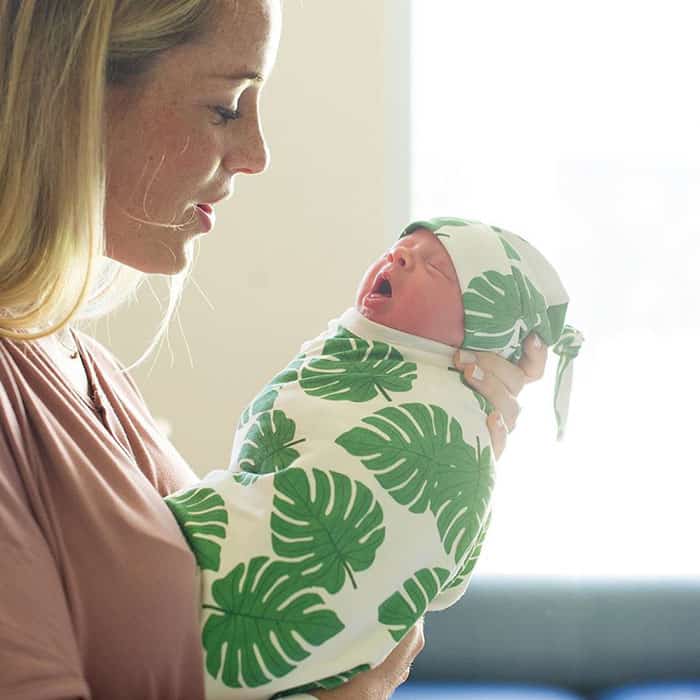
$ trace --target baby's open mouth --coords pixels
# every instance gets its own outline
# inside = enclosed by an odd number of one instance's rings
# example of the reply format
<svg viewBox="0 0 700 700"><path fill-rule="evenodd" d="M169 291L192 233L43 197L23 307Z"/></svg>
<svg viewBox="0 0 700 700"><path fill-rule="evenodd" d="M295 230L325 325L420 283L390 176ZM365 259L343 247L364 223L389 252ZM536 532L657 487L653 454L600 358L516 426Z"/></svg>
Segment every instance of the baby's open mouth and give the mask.
<svg viewBox="0 0 700 700"><path fill-rule="evenodd" d="M374 295L375 294L386 297L392 297L392 289L390 281L385 277L383 275L379 275L370 293L370 294Z"/></svg>

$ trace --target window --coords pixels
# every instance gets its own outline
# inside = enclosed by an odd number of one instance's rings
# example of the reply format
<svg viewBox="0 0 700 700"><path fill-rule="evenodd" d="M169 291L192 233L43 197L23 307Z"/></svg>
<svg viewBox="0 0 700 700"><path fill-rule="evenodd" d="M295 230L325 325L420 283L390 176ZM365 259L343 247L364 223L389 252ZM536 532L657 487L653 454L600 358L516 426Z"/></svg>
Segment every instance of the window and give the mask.
<svg viewBox="0 0 700 700"><path fill-rule="evenodd" d="M469 2L411 0L411 219L444 215L461 216L504 227L529 239L556 266L571 298L567 321L581 329L587 339L575 364L568 432L562 443L556 443L552 402L556 357L550 353L547 376L521 394L522 415L498 468L494 520L477 570L481 574L604 576L699 576L700 467L695 430L700 431L700 370L696 353L700 346L700 55L694 2L645 3L627 1L574 3L553 0Z"/></svg>

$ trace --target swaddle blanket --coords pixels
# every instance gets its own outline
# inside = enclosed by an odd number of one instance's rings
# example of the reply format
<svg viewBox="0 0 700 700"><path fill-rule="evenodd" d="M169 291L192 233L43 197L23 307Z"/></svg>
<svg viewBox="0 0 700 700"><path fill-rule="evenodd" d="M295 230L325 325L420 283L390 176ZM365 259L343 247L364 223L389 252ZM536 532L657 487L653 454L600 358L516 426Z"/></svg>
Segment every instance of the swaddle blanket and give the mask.
<svg viewBox="0 0 700 700"><path fill-rule="evenodd" d="M462 375L451 366L454 348L371 322L351 308L315 339L306 343L287 368L271 380L243 414L235 436L230 469L212 472L195 486L166 499L191 546L202 571L201 621L207 697L257 699L321 687L331 688L380 663L426 610L440 610L456 602L466 589L487 528L494 477L494 461L481 398L462 383Z"/></svg>
<svg viewBox="0 0 700 700"><path fill-rule="evenodd" d="M461 372L452 367L453 347L374 323L350 308L315 339L307 342L287 368L274 377L242 414L235 436L229 469L212 472L196 485L166 499L194 553L201 571L201 622L207 698L271 698L319 688L333 688L381 662L425 612L452 606L465 592L488 527L495 465L485 417L492 408L464 382ZM460 219L435 219L412 223L402 236L424 226L439 236L452 258L460 280L465 314L464 348L495 351L513 362L520 358L524 338L534 330L561 355L555 397L559 434L563 433L570 386L570 362L577 352L583 336L564 322L568 298L555 271L528 242L503 230Z"/></svg>

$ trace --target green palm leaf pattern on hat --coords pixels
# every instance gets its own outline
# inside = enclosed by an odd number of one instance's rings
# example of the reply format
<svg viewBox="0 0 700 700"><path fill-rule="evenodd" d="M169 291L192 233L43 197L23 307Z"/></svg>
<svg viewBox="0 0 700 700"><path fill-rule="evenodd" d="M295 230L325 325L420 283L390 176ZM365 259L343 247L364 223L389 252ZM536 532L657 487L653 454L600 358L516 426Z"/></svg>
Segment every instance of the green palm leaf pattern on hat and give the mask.
<svg viewBox="0 0 700 700"><path fill-rule="evenodd" d="M403 591L398 591L394 593L381 604L378 609L378 621L390 628L388 631L396 642L400 641L406 633L424 613L431 601L436 598L449 575L449 571L440 567L432 569L425 568L416 572L413 577L405 580L403 584Z"/></svg>
<svg viewBox="0 0 700 700"><path fill-rule="evenodd" d="M463 304L465 312L465 335L464 346L479 350L494 350L511 347L514 351L508 359L517 360L521 354L520 343L531 330L543 324L549 325L545 300L529 279L516 268L511 266L512 275L504 275L496 271L490 270L471 280L467 289L463 295Z"/></svg>
<svg viewBox="0 0 700 700"><path fill-rule="evenodd" d="M428 507L437 518L437 526L445 550L449 555L455 545L455 559L459 560L470 547L480 530L484 514L488 507L493 487L493 460L490 446L481 450L478 437L476 449L464 441L460 424L440 407L430 404L409 403L384 408L361 420L373 428L355 427L338 437L335 441L352 455L361 458L362 463L373 472L376 479L395 501L408 507L411 513L423 513Z"/></svg>
<svg viewBox="0 0 700 700"><path fill-rule="evenodd" d="M260 414L256 421L249 430L240 451L238 465L242 470L260 474L275 472L287 468L299 457L299 452L292 447L306 440L303 438L295 441L296 424L293 420L287 417L283 411L276 410Z"/></svg>
<svg viewBox="0 0 700 700"><path fill-rule="evenodd" d="M271 700L299 693L320 689L333 689L347 682L360 672L370 670L372 666L368 663L364 663L342 673L322 679L317 681L279 692L272 696Z"/></svg>
<svg viewBox="0 0 700 700"><path fill-rule="evenodd" d="M200 568L215 571L219 571L221 546L214 538L223 540L225 536L225 527L228 523L228 516L223 498L214 490L210 488L196 488L183 493L165 498L166 504L174 514L187 541L194 554Z"/></svg>
<svg viewBox="0 0 700 700"><path fill-rule="evenodd" d="M499 239L504 248L506 255L509 259L517 261L522 261L520 256L505 238L499 236ZM502 231L494 227L490 227L494 230L500 233Z"/></svg>
<svg viewBox="0 0 700 700"><path fill-rule="evenodd" d="M388 392L406 392L411 390L413 381L417 376L417 368L415 363L405 362L402 354L395 348L383 342L368 342L339 326L339 333L324 344L323 357L311 360L301 371L300 387L309 395L336 401L366 402L375 398L378 392L388 401L392 400Z"/></svg>
<svg viewBox="0 0 700 700"><path fill-rule="evenodd" d="M274 481L276 492L273 503L276 509L271 518L272 542L275 553L298 564L300 572L305 575L307 583L323 587L331 594L338 593L348 577L354 589L358 588L352 572L365 571L373 564L377 550L384 540L383 511L368 487L362 483L335 471L326 472L314 468L315 497L311 495L310 476L304 469L292 468L276 474Z"/></svg>
<svg viewBox="0 0 700 700"><path fill-rule="evenodd" d="M297 381L299 368L303 363L305 355L301 354L294 359L287 368L271 379L260 393L245 409L239 421L238 428L246 424L250 417L272 409L278 396L281 385Z"/></svg>
<svg viewBox="0 0 700 700"><path fill-rule="evenodd" d="M480 555L482 547L491 519L491 512L488 517L478 536L473 548L469 553L462 567L448 583L443 588L443 590L460 586L464 581L470 577Z"/></svg>
<svg viewBox="0 0 700 700"><path fill-rule="evenodd" d="M295 669L297 664L310 655L308 648L319 646L342 631L345 627L334 611L317 607L325 603L318 594L306 590L303 582L288 563L269 561L268 557L261 556L236 566L228 575L212 583L212 595L217 605L202 605L203 609L211 610L203 629L202 639L206 654L206 666L208 673L230 687L258 687L268 683L274 678L281 678ZM299 643L298 638L304 639L305 645Z"/></svg>

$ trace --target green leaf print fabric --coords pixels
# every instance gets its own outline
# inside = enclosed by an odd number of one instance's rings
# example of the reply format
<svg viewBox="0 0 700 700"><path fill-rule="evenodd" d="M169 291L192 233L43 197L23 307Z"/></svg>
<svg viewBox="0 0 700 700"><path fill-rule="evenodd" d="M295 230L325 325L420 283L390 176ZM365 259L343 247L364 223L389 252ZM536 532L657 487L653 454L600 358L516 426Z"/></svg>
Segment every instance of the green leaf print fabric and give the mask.
<svg viewBox="0 0 700 700"><path fill-rule="evenodd" d="M268 684L271 678L284 676L295 668L294 664L309 656L301 640L311 647L319 646L342 630L344 626L335 613L324 606L322 598L289 574L289 567L263 556L252 558L248 564L241 563L225 576L212 583L213 604L203 605L204 610L211 611L204 626L202 638L207 653L206 668L211 677L220 677L224 685L231 688L258 687Z"/></svg>
<svg viewBox="0 0 700 700"><path fill-rule="evenodd" d="M557 422L557 439L562 439L566 425L571 390L572 364L584 339L582 334L571 326L564 326L569 298L556 270L536 248L522 237L498 227L471 220L441 217L410 223L398 238L406 236L420 229L427 229L437 236L451 257L459 280L464 311L464 336L462 348L495 352L515 363L522 357L522 342L533 331L560 357L554 396L555 417Z"/></svg>
<svg viewBox="0 0 700 700"><path fill-rule="evenodd" d="M380 342L366 342L345 329L340 335L327 341L323 349L323 357L311 361L301 372L301 388L309 395L322 397L330 400L364 402L374 398L379 392L388 401L392 400L391 393L410 391L416 368L414 363L404 362L400 353L388 344Z"/></svg>
<svg viewBox="0 0 700 700"><path fill-rule="evenodd" d="M299 571L333 594L341 590L348 578L353 588L358 588L354 573L366 570L373 564L378 547L383 543L385 536L382 510L371 490L362 483L336 471L327 472L313 468L314 495L312 496L312 482L304 469L291 469L275 477L276 494L274 501L275 510L271 519L273 548L276 554L286 559L297 562Z"/></svg>
<svg viewBox="0 0 700 700"><path fill-rule="evenodd" d="M230 467L207 474L200 482L165 499L196 554L201 571L201 625L206 697L210 700L286 697L320 688L332 688L381 663L415 622L426 612L452 606L466 591L486 530L494 484L494 462L483 404L452 368L452 347L373 323L351 308L316 338L304 344L296 358L267 384L245 411L234 436Z"/></svg>

